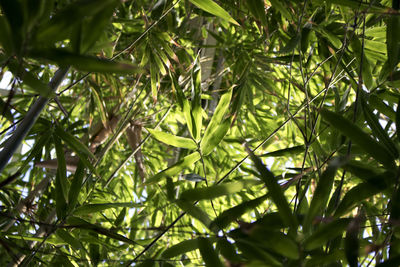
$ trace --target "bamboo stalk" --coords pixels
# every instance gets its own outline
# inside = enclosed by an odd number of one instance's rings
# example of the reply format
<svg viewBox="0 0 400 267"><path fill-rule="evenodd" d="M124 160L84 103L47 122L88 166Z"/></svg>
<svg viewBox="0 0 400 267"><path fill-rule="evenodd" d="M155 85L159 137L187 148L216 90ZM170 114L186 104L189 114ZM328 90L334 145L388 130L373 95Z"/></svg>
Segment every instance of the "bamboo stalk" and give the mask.
<svg viewBox="0 0 400 267"><path fill-rule="evenodd" d="M5 145L3 149L0 153L0 174L13 155L16 150L28 133L39 117L42 111L50 99L40 96L30 108L24 118L15 131L9 139L5 141ZM69 69L69 67L64 68L59 68L49 83L49 87L55 92L63 80Z"/></svg>

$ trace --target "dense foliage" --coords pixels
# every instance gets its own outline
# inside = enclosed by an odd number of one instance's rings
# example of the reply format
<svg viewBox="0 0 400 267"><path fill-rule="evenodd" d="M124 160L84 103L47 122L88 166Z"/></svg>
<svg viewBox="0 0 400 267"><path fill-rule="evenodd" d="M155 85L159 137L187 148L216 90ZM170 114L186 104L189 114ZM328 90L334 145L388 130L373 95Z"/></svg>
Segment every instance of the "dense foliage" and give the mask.
<svg viewBox="0 0 400 267"><path fill-rule="evenodd" d="M399 163L400 119L399 100L400 22L399 1L379 0L358 1L354 0L283 1L275 0L123 0L0 0L0 60L1 68L0 169L0 265L118 266L122 265L153 266L368 266L400 266L400 214Z"/></svg>

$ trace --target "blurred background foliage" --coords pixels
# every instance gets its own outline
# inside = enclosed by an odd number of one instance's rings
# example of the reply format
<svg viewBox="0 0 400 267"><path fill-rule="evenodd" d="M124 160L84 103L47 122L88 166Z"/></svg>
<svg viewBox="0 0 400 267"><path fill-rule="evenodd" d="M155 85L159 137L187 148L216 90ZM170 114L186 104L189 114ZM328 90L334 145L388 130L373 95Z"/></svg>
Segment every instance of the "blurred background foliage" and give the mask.
<svg viewBox="0 0 400 267"><path fill-rule="evenodd" d="M1 166L5 166L0 175L0 266L121 266L371 266L400 266L400 245L399 138L400 116L399 105L400 17L398 0L320 0L316 1L240 0L123 0L0 0L0 104ZM27 135L18 136L18 125ZM7 150L13 143L16 151ZM12 141L19 136L22 142Z"/></svg>

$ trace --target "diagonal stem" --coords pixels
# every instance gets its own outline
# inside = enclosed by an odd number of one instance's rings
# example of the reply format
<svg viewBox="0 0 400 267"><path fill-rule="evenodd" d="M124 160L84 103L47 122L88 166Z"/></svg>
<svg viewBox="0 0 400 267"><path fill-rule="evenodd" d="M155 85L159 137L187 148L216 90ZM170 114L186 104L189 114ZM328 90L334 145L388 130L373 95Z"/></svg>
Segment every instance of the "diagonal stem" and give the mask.
<svg viewBox="0 0 400 267"><path fill-rule="evenodd" d="M4 168L12 157L14 153L26 136L39 117L41 112L45 107L49 100L49 98L44 97L40 96L31 107L27 113L24 118L15 131L9 139L5 141L5 145L3 149L0 153L0 172L2 172ZM55 92L63 80L69 69L69 67L58 69L49 83L49 87Z"/></svg>

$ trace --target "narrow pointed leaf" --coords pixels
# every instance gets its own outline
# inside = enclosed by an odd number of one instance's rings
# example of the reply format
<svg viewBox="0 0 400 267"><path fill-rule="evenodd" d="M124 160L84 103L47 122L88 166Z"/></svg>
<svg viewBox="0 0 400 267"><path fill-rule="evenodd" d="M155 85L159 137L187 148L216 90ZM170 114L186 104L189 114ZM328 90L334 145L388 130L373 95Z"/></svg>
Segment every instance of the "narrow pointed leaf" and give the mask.
<svg viewBox="0 0 400 267"><path fill-rule="evenodd" d="M206 238L200 238L198 239L199 245L199 249L204 261L206 266L209 267L222 267L224 266L221 262L219 258L210 241Z"/></svg>
<svg viewBox="0 0 400 267"><path fill-rule="evenodd" d="M214 130L209 133L208 135L203 138L200 144L200 148L202 152L203 155L205 156L211 153L216 146L220 143L227 133L230 128L231 122L231 118L226 118L220 125L216 126Z"/></svg>
<svg viewBox="0 0 400 267"><path fill-rule="evenodd" d="M337 129L343 134L350 138L353 142L375 159L380 162L387 167L391 168L394 167L394 160L389 151L357 126L350 121L346 119L340 115L330 111L323 109L320 113L325 120L330 124Z"/></svg>
<svg viewBox="0 0 400 267"><path fill-rule="evenodd" d="M309 210L305 218L303 223L303 227L307 230L311 228L313 221L317 216L322 215L323 211L327 208L327 205L332 188L334 180L335 175L340 163L338 159L334 159L328 166L327 168L320 177L316 188L311 201Z"/></svg>
<svg viewBox="0 0 400 267"><path fill-rule="evenodd" d="M113 208L113 209L121 207L127 207L131 208L136 207L142 207L142 205L134 203L130 203L129 202L125 203L107 203L87 204L79 207L75 209L74 214L75 215L83 215L90 214L102 211Z"/></svg>
<svg viewBox="0 0 400 267"><path fill-rule="evenodd" d="M212 0L190 0L190 2L191 2L199 8L205 11L214 15L230 22L234 24L239 25L228 13Z"/></svg>
<svg viewBox="0 0 400 267"><path fill-rule="evenodd" d="M180 195L180 199L186 201L191 201L207 199L211 199L226 195L233 194L238 192L253 185L259 184L259 182L255 180L241 180L243 181L220 184L208 187L190 189L185 191Z"/></svg>
<svg viewBox="0 0 400 267"><path fill-rule="evenodd" d="M46 50L39 50L31 51L30 56L37 58L48 60L56 63L61 66L72 66L76 69L82 71L92 72L109 73L130 74L139 72L141 68L125 63L119 63L106 59L96 57L92 56L75 54L63 49L48 49Z"/></svg>
<svg viewBox="0 0 400 267"><path fill-rule="evenodd" d="M57 126L55 132L59 138L60 138L74 150L82 161L90 170L96 174L97 174L97 172L93 165L90 161L89 159L95 160L95 157L89 149L76 138L76 137L65 131L60 127Z"/></svg>
<svg viewBox="0 0 400 267"><path fill-rule="evenodd" d="M177 200L176 203L181 209L200 221L201 222L207 227L209 227L211 220L206 212L205 212L197 206L193 205L191 202L187 201Z"/></svg>
<svg viewBox="0 0 400 267"><path fill-rule="evenodd" d="M364 116L374 135L379 139L381 144L384 145L387 150L390 151L394 158L398 158L399 154L393 141L389 138L388 133L384 130L379 122L379 120L373 113L371 109L368 104L364 101L362 101L362 105Z"/></svg>
<svg viewBox="0 0 400 267"><path fill-rule="evenodd" d="M316 249L325 245L334 238L343 234L351 220L347 218L342 218L321 226L316 230L307 238L305 240L303 244L305 249L310 250Z"/></svg>
<svg viewBox="0 0 400 267"><path fill-rule="evenodd" d="M153 129L146 128L153 137L159 141L164 143L168 145L171 145L177 147L191 149L196 149L197 147L196 143L191 139L177 136L164 132L155 130Z"/></svg>
<svg viewBox="0 0 400 267"><path fill-rule="evenodd" d="M268 190L271 197L278 209L280 215L283 221L289 225L294 229L297 228L297 220L293 214L290 208L287 200L280 186L274 176L264 165L259 157L255 156L253 152L249 149L247 149L248 153L250 157L254 163L256 168L261 175L262 180L265 184Z"/></svg>
<svg viewBox="0 0 400 267"><path fill-rule="evenodd" d="M73 177L68 195L69 211L73 210L78 202L78 198L80 191L81 193L82 184L85 173L85 166L81 160L78 163L77 168Z"/></svg>
<svg viewBox="0 0 400 267"><path fill-rule="evenodd" d="M300 146L296 146L288 148L278 150L271 152L266 153L260 156L263 157L276 157L285 156L294 157L305 151L305 146L303 145L298 145Z"/></svg>
<svg viewBox="0 0 400 267"><path fill-rule="evenodd" d="M177 163L155 175L145 182L144 185L147 185L158 182L162 177L171 176L173 176L179 173L184 169L189 167L193 164L200 159L200 155L197 151L185 157L181 160L177 162Z"/></svg>
<svg viewBox="0 0 400 267"><path fill-rule="evenodd" d="M172 258L178 256L187 252L194 251L192 250L198 249L198 239L193 239L189 240L186 240L172 246L168 248L163 252L161 256L164 258ZM211 238L208 240L213 243L217 241L217 239L215 238Z"/></svg>
<svg viewBox="0 0 400 267"><path fill-rule="evenodd" d="M75 238L75 237L65 230L61 229L59 229L56 231L56 235L57 235L64 241L70 245L74 250L78 250L81 249L81 244L78 239Z"/></svg>
<svg viewBox="0 0 400 267"><path fill-rule="evenodd" d="M254 209L258 206L265 202L266 198L267 200L268 195L265 195L258 198L252 200L246 201L243 202L236 206L222 212L218 217L214 219L210 225L210 229L217 229L221 228L222 229L229 225L232 221L233 222L239 218L244 214L249 211Z"/></svg>

